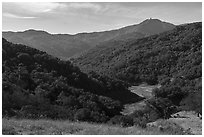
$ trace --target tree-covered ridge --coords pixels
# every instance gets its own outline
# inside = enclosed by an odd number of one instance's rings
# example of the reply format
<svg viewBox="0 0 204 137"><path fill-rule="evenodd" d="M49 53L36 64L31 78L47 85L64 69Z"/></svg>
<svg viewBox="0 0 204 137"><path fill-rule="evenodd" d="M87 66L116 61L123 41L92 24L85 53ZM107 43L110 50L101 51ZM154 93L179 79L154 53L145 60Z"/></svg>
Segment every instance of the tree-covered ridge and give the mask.
<svg viewBox="0 0 204 137"><path fill-rule="evenodd" d="M167 99L171 101L176 105L189 110L194 110L200 113L202 112L202 50L202 23L198 22L199 23L194 23L178 26L173 30L159 34L137 40L127 41L126 44L120 44L109 43L112 45L110 47L107 42L105 46L98 47L89 51L88 53L83 55L78 58L73 60L74 63L79 66L82 71L87 72L94 71L102 75L105 75L114 78L136 85L145 82L149 84L162 84L161 88L154 90L154 97Z"/></svg>
<svg viewBox="0 0 204 137"><path fill-rule="evenodd" d="M91 71L95 71L101 74L116 78L132 83L137 84L137 83L146 82L150 84L155 84L159 82L162 77L174 77L181 76L186 78L190 80L195 79L201 77L201 70L202 54L201 50L202 40L202 23L194 23L186 25L178 26L174 30L170 31L133 41L128 41L124 44L119 44L110 43L111 45L109 47L107 42L106 45L100 47L96 47L86 54L74 60L74 61L83 71L87 72Z"/></svg>
<svg viewBox="0 0 204 137"><path fill-rule="evenodd" d="M122 82L98 75L93 72L89 75L82 73L78 67L72 65L72 63L68 61L63 61L57 58L52 57L44 52L19 44L13 44L2 38L2 53L3 57L2 66L3 88L2 92L3 100L3 115L19 115L34 118L38 117L59 118L63 118L75 120L88 120L98 122L104 122L114 115L119 114L122 108L122 103L124 103L124 97L130 97L130 100L126 100L128 102L139 100L139 97L130 93L127 89L127 85Z"/></svg>

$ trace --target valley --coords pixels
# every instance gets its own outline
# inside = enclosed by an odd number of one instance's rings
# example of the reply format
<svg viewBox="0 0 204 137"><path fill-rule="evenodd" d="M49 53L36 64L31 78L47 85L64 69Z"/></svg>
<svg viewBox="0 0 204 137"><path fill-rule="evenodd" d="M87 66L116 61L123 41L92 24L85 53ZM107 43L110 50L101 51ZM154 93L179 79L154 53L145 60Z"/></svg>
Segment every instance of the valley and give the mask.
<svg viewBox="0 0 204 137"><path fill-rule="evenodd" d="M9 32L2 34L8 39L2 38L2 96L3 134L114 134L201 134L201 120L196 118L196 114L202 115L202 23L199 22L176 26L156 19L147 19L139 24L110 31L78 34L74 35L62 34L53 35L42 31L30 30L23 32ZM173 116L178 113L189 118L183 119ZM162 25L167 25L162 30ZM189 124L190 130L186 124Z"/></svg>
<svg viewBox="0 0 204 137"><path fill-rule="evenodd" d="M202 28L202 2L163 2L109 1L83 1L47 1L17 2L2 0L2 47L1 104L2 120L1 127L2 135L202 135Z"/></svg>

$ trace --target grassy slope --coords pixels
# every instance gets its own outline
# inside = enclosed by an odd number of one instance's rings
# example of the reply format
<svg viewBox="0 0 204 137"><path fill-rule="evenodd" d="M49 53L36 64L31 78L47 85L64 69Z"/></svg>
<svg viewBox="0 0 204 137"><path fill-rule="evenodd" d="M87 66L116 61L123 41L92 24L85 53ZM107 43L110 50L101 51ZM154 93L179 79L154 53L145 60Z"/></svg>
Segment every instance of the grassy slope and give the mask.
<svg viewBox="0 0 204 137"><path fill-rule="evenodd" d="M176 123L178 125L180 125L183 129L188 130L193 134L197 135L201 135L202 133L202 119L201 119L198 117L197 116L195 112L191 111L183 111L179 112L173 115L177 116L175 115L177 115L181 116L177 118L171 118L167 120L174 123Z"/></svg>
<svg viewBox="0 0 204 137"><path fill-rule="evenodd" d="M151 98L152 96L152 90L155 88L160 87L160 85L152 85L154 86L150 85L142 84L138 86L133 86L128 89L131 91L131 92L136 94L144 98L145 99ZM141 101L129 104L124 105L124 108L122 112L120 112L124 115L127 115L132 113L136 110L139 110L144 109L144 108L146 105L144 101L146 100L141 100Z"/></svg>
<svg viewBox="0 0 204 137"><path fill-rule="evenodd" d="M3 118L2 121L2 134L24 134L29 135L27 134L44 135L58 135L65 134L92 135L117 135L115 134L122 135L131 135L135 134L140 135L149 135L170 134L181 134L181 132L176 132L160 131L156 128L143 129L139 127L131 127L125 128L118 126L112 126L104 124L94 124L83 122L78 122L62 121L56 120L58 121L48 120L38 120L18 119L7 119Z"/></svg>
<svg viewBox="0 0 204 137"><path fill-rule="evenodd" d="M138 86L133 86L128 89L132 90L130 91L138 95L147 99L151 97L152 97L152 90L156 88L159 88L161 86L159 85L148 85L142 84Z"/></svg>
<svg viewBox="0 0 204 137"><path fill-rule="evenodd" d="M185 134L202 135L202 119L198 118L195 112L191 111L181 111L177 113L172 115L172 116L173 117L166 120L162 119L156 120L158 121L152 122L147 124L147 127L162 127L164 129L168 129L168 127L172 127L168 130L170 131L171 129L174 133L176 129L181 128L187 133Z"/></svg>

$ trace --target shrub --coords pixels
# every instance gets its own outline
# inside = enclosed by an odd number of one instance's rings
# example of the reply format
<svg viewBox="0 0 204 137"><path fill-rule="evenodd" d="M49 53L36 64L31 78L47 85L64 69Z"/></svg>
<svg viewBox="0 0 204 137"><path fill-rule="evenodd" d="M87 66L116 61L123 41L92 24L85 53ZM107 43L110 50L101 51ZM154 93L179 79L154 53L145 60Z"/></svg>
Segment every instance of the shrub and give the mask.
<svg viewBox="0 0 204 137"><path fill-rule="evenodd" d="M196 113L201 114L202 114L202 90L199 91L191 93L189 93L189 95L182 100L180 104L182 109L185 110L195 111Z"/></svg>
<svg viewBox="0 0 204 137"><path fill-rule="evenodd" d="M27 65L31 64L33 60L31 56L27 53L19 53L17 57L18 57L20 61Z"/></svg>
<svg viewBox="0 0 204 137"><path fill-rule="evenodd" d="M78 110L77 111L74 116L75 121L76 120L83 121L89 121L90 120L90 116L91 112L89 109L85 108L82 108Z"/></svg>
<svg viewBox="0 0 204 137"><path fill-rule="evenodd" d="M137 117L133 119L133 121L134 125L139 126L143 128L146 128L146 124L150 121L146 118L144 117Z"/></svg>
<svg viewBox="0 0 204 137"><path fill-rule="evenodd" d="M123 127L133 126L133 121L132 117L128 116L117 115L115 116L108 121L109 124L118 125L122 126Z"/></svg>
<svg viewBox="0 0 204 137"><path fill-rule="evenodd" d="M161 79L160 83L162 86L165 85L170 84L171 80L172 79L168 77L164 77L166 78Z"/></svg>
<svg viewBox="0 0 204 137"><path fill-rule="evenodd" d="M172 113L175 112L176 107L175 107L171 101L172 100L170 100L167 98L152 98L148 100L147 99L146 103L149 107L155 109L155 110L159 115L159 117L164 118L169 118Z"/></svg>
<svg viewBox="0 0 204 137"><path fill-rule="evenodd" d="M173 104L178 105L179 105L180 102L186 94L187 93L180 88L182 87L171 85L169 86L163 86L160 88L159 89L157 88L152 91L152 93L155 97L160 98L167 98L173 102Z"/></svg>
<svg viewBox="0 0 204 137"><path fill-rule="evenodd" d="M92 111L90 116L91 120L91 121L103 123L108 122L106 121L110 118L109 117L105 115L105 112L101 112L101 113L97 111Z"/></svg>

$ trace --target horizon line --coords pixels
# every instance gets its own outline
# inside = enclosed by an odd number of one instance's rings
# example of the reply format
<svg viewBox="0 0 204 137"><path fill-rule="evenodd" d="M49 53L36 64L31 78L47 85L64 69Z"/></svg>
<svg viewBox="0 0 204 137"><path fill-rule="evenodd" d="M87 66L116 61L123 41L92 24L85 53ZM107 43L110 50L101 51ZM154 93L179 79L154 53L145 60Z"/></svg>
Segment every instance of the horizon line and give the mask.
<svg viewBox="0 0 204 137"><path fill-rule="evenodd" d="M192 23L201 22L203 21L196 21L183 23L179 24L175 24L168 22L155 18L149 17L151 18L148 18L144 20L139 23L135 24L131 24L123 26L116 28L114 28L106 30L90 31L86 31L74 33L59 33L61 32L54 33L47 30L41 29L30 28L23 30L19 30L15 31L11 30L3 30L2 28L2 33L4 32L8 32L19 33L31 30L36 31L40 31L53 35L76 35L80 34L93 33L98 33L102 32L111 31L117 30L127 27L135 25L139 25L141 23L146 20L160 20L160 21L172 24L176 26L188 24Z"/></svg>

